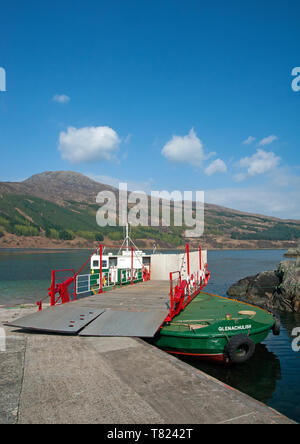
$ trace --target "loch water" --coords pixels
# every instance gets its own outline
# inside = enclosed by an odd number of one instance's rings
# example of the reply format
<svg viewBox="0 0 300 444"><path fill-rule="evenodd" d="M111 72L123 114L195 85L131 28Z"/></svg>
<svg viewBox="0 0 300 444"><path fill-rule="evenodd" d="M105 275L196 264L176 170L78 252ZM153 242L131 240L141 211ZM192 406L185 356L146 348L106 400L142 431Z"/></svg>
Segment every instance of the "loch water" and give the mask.
<svg viewBox="0 0 300 444"><path fill-rule="evenodd" d="M193 359L184 359L190 364L233 387L268 405L296 421L300 423L300 386L299 382L300 366L300 353L292 350L292 332L295 327L300 327L300 315L280 313L282 328L280 336L276 337L270 334L263 344L257 346L255 356L247 364L226 367ZM11 306L24 303L33 303L46 297L50 281L50 269L73 269L78 270L87 258L90 252L86 250L50 252L23 250L0 250L0 305ZM209 252L208 261L211 278L206 290L210 292L225 296L227 290L231 284L244 277L256 274L262 271L275 269L283 258L284 250L228 250Z"/></svg>

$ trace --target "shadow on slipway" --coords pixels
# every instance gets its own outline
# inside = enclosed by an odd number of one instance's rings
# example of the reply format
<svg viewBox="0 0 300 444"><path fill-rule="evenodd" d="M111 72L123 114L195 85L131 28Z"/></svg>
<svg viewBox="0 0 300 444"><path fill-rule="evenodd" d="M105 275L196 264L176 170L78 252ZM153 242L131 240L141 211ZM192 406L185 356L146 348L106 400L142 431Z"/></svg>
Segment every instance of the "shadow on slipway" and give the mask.
<svg viewBox="0 0 300 444"><path fill-rule="evenodd" d="M272 397L275 392L277 381L282 379L280 359L272 352L268 351L267 347L263 344L258 344L254 356L245 364L226 366L199 360L192 358L180 358L181 360L210 375L228 385L266 404Z"/></svg>

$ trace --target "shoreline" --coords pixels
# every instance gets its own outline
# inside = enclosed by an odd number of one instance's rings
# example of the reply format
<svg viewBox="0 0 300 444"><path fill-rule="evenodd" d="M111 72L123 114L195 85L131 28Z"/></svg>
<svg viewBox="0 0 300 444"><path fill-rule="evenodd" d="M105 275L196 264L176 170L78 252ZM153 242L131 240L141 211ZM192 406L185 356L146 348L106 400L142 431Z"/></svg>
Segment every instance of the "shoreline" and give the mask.
<svg viewBox="0 0 300 444"><path fill-rule="evenodd" d="M35 248L13 247L7 248L0 248L0 255L9 253L16 254L24 253L25 254L36 253L34 254L60 253L80 251L88 251L93 250L93 247L90 248L86 247L79 248L81 247L68 248L64 247L60 248ZM276 247L270 248L252 248L246 247L244 248L208 248L207 251L274 251L287 250L287 248L282 247L274 248ZM155 250L159 253L161 251L170 251L179 252L184 251L184 248L178 249L173 248L169 248L159 249ZM118 248L117 245L110 248ZM196 250L196 248L191 248L191 250ZM145 250L149 250L148 248L144 248Z"/></svg>
<svg viewBox="0 0 300 444"><path fill-rule="evenodd" d="M6 254L10 253L15 254L22 254L20 253L29 254L48 254L62 253L74 251L89 251L93 249L89 248L57 248L36 248L38 249L32 248L20 248L15 247L17 248L0 248L0 255L2 254Z"/></svg>

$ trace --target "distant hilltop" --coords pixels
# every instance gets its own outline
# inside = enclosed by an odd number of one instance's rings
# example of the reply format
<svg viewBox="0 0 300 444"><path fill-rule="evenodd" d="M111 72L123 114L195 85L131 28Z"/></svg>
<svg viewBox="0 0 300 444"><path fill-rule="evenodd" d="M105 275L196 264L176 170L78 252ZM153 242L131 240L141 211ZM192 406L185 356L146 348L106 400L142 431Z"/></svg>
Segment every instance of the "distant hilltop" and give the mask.
<svg viewBox="0 0 300 444"><path fill-rule="evenodd" d="M42 172L44 173L34 175L22 182L0 182L0 193L32 195L38 197L58 203L64 202L68 200L73 200L77 202L82 202L94 204L96 203L96 196L100 191L105 190L117 191L114 187L96 182L80 173L68 171L58 171L56 172Z"/></svg>
<svg viewBox="0 0 300 444"><path fill-rule="evenodd" d="M111 186L97 182L79 173L68 171L57 171L37 174L21 182L0 182L0 248L25 247L45 248L74 247L82 248L89 247L102 240L112 243L119 243L123 236L123 229L119 227L111 227L101 228L96 225L96 213L99 207L96 202L96 195L103 190L109 190L117 194L118 190ZM205 204L205 229L204 236L199 239L191 239L192 245L201 242L203 246L209 249L264 248L289 248L295 247L300 236L300 220L283 220L272 217L247 213L210 204ZM155 242L158 247L170 248L181 247L186 243L185 232L185 227L172 227L139 227L132 229L132 236L141 247L151 248Z"/></svg>

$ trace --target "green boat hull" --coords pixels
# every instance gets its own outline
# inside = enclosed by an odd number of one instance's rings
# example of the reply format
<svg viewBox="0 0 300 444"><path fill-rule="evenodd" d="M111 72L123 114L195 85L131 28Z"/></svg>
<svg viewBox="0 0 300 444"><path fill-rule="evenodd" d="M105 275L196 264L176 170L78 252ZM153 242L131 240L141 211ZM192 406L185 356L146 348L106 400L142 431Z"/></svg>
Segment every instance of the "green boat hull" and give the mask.
<svg viewBox="0 0 300 444"><path fill-rule="evenodd" d="M182 312L169 323L163 326L155 340L155 344L162 349L170 353L177 355L193 356L217 361L228 362L228 357L225 352L226 346L233 337L237 335L244 335L250 338L255 344L259 344L267 338L275 323L275 319L270 313L260 308L237 301L201 292Z"/></svg>

